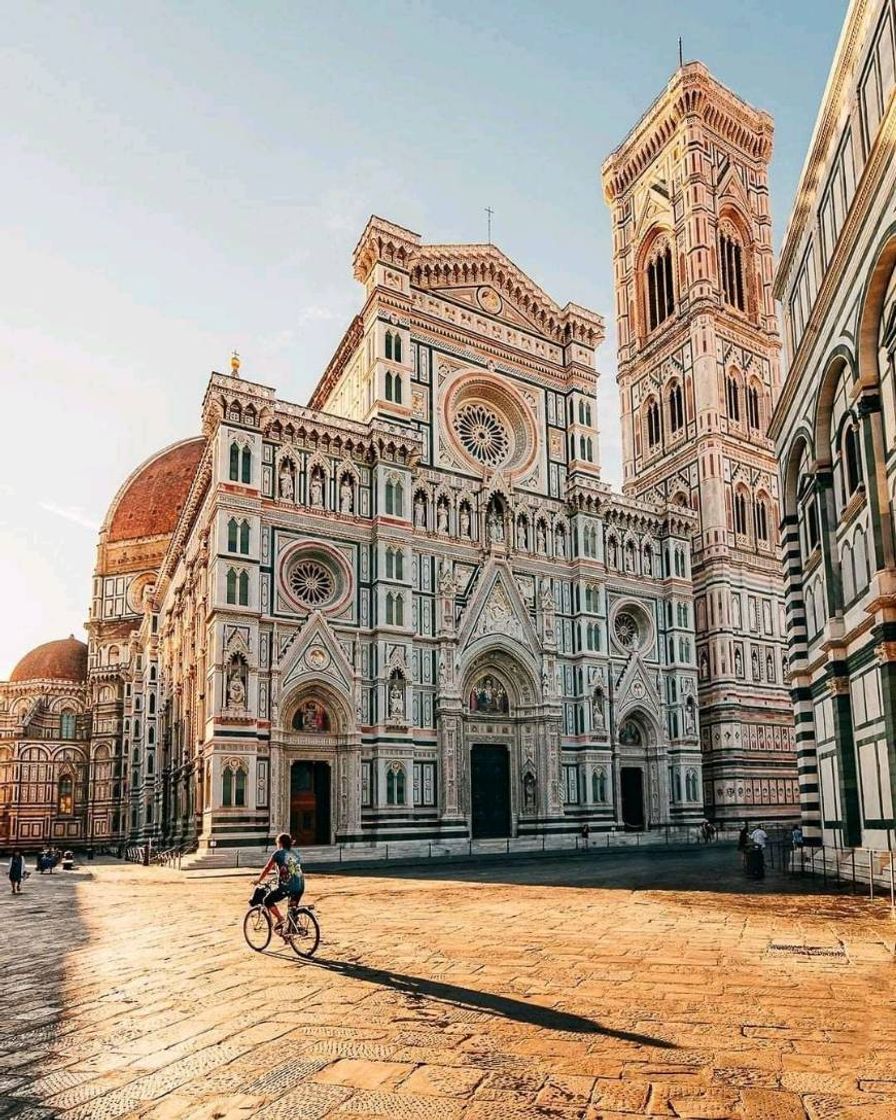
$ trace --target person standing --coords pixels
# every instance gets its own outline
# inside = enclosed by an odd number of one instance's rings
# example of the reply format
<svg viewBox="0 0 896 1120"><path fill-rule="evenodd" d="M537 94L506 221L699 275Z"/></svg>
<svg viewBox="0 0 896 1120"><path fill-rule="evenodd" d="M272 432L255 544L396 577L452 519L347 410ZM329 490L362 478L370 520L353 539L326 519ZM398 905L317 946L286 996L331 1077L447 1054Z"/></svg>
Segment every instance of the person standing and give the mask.
<svg viewBox="0 0 896 1120"><path fill-rule="evenodd" d="M22 881L25 875L25 860L23 854L19 849L15 849L10 860L8 871L8 875L11 885L11 892L14 894L20 894Z"/></svg>

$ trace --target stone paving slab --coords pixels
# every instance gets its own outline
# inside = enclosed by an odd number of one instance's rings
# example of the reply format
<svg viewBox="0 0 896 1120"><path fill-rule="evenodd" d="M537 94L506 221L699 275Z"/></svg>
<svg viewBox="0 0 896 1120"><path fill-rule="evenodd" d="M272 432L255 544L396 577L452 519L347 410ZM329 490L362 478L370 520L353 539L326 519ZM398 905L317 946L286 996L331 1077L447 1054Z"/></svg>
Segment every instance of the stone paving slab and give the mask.
<svg viewBox="0 0 896 1120"><path fill-rule="evenodd" d="M231 878L188 880L176 873L98 862L90 876L31 878L21 897L0 897L0 1120L358 1120L387 1117L433 1120L617 1120L663 1116L688 1120L894 1120L896 1116L896 1005L892 982L896 927L885 901L820 894L813 882L770 875L763 884L746 883L729 849L678 853L628 853L625 857L309 877L324 932L316 960L304 963L285 949L254 955L241 938L247 883Z"/></svg>

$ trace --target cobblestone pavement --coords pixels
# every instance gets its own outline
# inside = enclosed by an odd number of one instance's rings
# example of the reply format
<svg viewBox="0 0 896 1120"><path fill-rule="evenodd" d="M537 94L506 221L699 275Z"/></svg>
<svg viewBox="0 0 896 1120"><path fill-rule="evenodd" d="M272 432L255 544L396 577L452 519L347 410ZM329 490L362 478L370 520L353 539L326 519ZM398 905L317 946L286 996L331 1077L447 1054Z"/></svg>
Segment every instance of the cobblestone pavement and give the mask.
<svg viewBox="0 0 896 1120"><path fill-rule="evenodd" d="M620 1120L646 1116L756 1120L893 1120L896 1115L896 1003L892 994L895 926L887 903L807 893L806 882L770 876L763 884L746 884L730 848L678 854L624 854L500 866L312 877L308 886L325 931L316 962L308 965L287 952L256 955L243 944L241 922L249 890L247 878L186 879L176 873L105 863L90 872L30 878L21 897L0 897L0 1117L77 1120L220 1120L394 1117L416 1120Z"/></svg>

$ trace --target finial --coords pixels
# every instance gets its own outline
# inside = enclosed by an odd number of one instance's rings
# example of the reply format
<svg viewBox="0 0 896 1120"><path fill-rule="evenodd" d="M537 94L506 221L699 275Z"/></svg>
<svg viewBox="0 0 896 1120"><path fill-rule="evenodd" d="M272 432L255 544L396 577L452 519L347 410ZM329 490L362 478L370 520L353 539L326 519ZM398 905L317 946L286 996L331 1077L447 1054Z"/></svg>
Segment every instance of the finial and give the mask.
<svg viewBox="0 0 896 1120"><path fill-rule="evenodd" d="M232 374L235 378L239 376L240 362L240 357L238 352L234 349L231 356L231 366Z"/></svg>

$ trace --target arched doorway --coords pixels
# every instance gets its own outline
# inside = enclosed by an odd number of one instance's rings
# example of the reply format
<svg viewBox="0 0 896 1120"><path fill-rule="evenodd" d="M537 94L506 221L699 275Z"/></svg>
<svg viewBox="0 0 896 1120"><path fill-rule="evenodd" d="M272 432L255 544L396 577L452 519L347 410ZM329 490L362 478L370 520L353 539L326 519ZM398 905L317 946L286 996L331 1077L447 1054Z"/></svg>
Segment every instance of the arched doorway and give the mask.
<svg viewBox="0 0 896 1120"><path fill-rule="evenodd" d="M284 728L282 736L283 760L279 828L288 823L289 831L299 845L327 845L333 842L334 795L337 769L340 765L339 745L343 742L346 717L345 704L325 686L311 685L301 689L293 696L284 711Z"/></svg>
<svg viewBox="0 0 896 1120"><path fill-rule="evenodd" d="M477 655L464 674L464 740L468 761L469 783L467 793L471 836L475 839L510 837L518 831L521 817L537 817L540 787L547 783L547 775L537 763L537 699L533 678L516 657L499 647Z"/></svg>
<svg viewBox="0 0 896 1120"><path fill-rule="evenodd" d="M652 781L648 766L648 751L649 731L646 722L636 713L623 718L620 722L617 737L618 796L617 818L624 828L633 831L644 831L650 823L650 787L656 779L655 774Z"/></svg>

